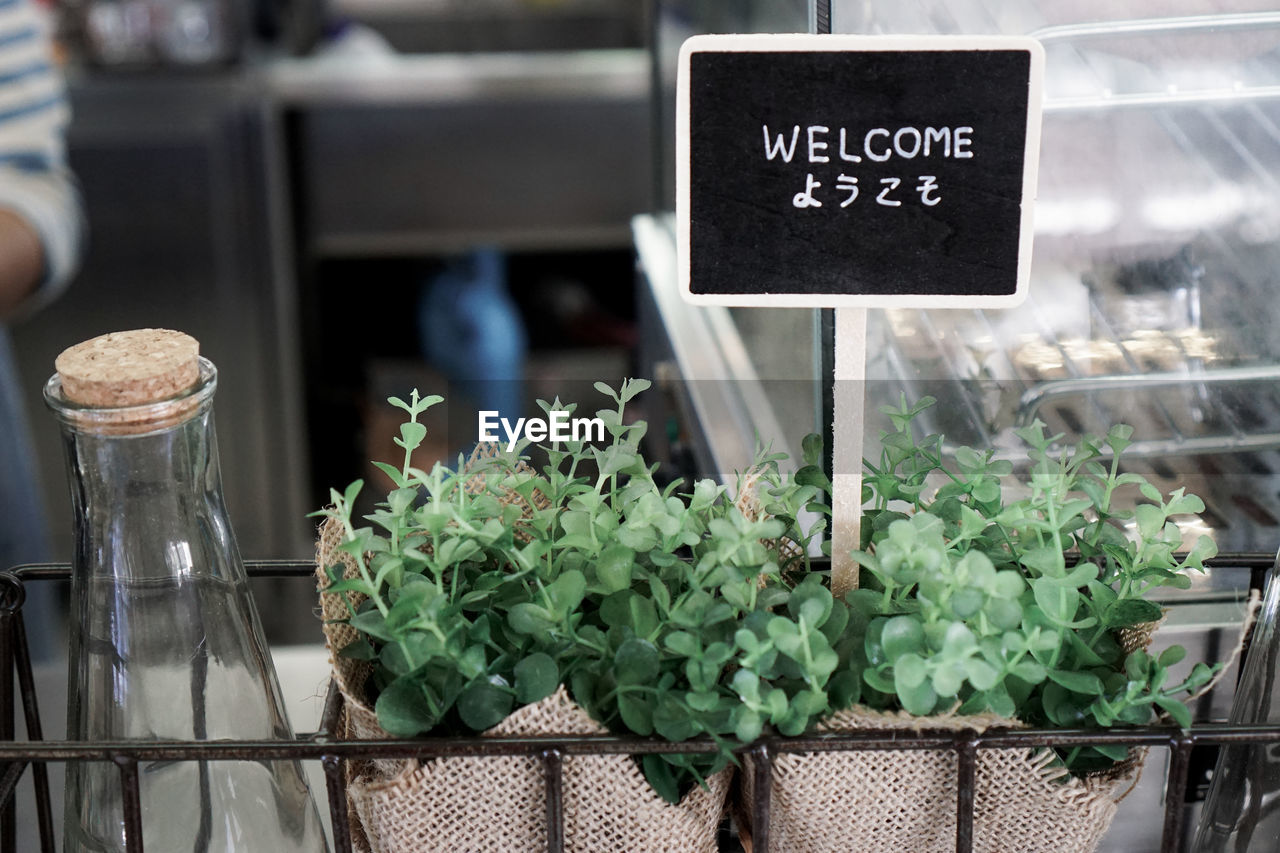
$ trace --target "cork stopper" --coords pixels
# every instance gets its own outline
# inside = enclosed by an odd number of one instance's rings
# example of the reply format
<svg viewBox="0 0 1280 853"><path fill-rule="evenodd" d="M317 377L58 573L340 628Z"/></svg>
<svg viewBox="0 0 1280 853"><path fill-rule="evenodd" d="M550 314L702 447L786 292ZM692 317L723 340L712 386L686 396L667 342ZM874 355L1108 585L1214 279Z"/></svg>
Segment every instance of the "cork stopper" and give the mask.
<svg viewBox="0 0 1280 853"><path fill-rule="evenodd" d="M140 329L105 334L66 349L55 359L55 368L61 380L62 391L67 400L83 406L102 408L115 408L152 404L172 398L193 387L200 379L199 342L185 333L163 329Z"/></svg>

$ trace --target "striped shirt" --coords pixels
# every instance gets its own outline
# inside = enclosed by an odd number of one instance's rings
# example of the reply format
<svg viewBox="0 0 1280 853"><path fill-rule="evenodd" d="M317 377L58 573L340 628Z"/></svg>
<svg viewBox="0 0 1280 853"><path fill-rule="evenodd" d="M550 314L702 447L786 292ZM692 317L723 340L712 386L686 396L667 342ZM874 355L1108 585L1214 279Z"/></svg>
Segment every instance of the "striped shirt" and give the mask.
<svg viewBox="0 0 1280 853"><path fill-rule="evenodd" d="M66 284L76 268L84 228L76 183L67 168L64 135L70 117L61 76L51 60L48 16L30 0L0 0L0 206L14 210L29 222L40 237L45 250L46 272L42 286L29 307L34 308L52 299Z"/></svg>
<svg viewBox="0 0 1280 853"><path fill-rule="evenodd" d="M38 291L22 308L32 311L53 298L65 286L75 269L84 228L78 190L66 166L63 135L69 118L60 74L51 63L47 20L31 0L0 0L0 207L11 209L29 221L42 241L46 262L45 276ZM0 324L0 568L49 558L47 531L34 448L24 411L22 387L15 368L12 342L5 327ZM28 600L29 621L47 626L55 609L47 598L42 604ZM49 651L54 643L48 636L33 642Z"/></svg>

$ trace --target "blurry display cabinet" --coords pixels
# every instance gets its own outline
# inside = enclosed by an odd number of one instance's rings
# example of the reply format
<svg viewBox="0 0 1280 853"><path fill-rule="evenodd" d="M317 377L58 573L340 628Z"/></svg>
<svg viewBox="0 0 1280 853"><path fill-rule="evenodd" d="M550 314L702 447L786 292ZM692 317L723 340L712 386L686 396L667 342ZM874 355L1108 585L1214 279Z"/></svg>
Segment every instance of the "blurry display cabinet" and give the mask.
<svg viewBox="0 0 1280 853"><path fill-rule="evenodd" d="M862 32L1030 32L1043 43L1047 55L1043 132L1030 298L1013 311L893 311L877 314L871 334L868 395L884 400L930 393L944 401L929 426L959 444L1003 448L1017 441L1012 430L1039 418L1055 433L1100 433L1119 421L1136 427L1130 463L1165 491L1183 485L1207 499L1207 521L1223 549L1275 550L1280 532L1280 454L1280 340L1275 331L1280 224L1280 16L1257 3L1179 3L1172 18L1167 7L1138 3L923 2L903 4L836 4L834 19L839 29Z"/></svg>

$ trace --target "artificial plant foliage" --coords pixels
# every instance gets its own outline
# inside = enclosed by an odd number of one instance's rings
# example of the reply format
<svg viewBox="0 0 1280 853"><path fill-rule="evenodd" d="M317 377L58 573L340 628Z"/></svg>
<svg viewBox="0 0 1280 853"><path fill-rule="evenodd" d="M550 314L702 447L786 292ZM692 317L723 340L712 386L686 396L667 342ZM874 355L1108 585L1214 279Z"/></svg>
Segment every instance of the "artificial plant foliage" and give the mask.
<svg viewBox="0 0 1280 853"><path fill-rule="evenodd" d="M1033 725L1087 728L1149 723L1161 712L1186 727L1191 717L1181 698L1208 683L1217 669L1198 663L1181 683L1171 684L1169 670L1185 656L1180 646L1153 656L1142 649L1124 651L1120 633L1161 619L1162 608L1147 597L1155 588L1190 586L1188 574L1216 552L1213 541L1202 535L1187 553L1176 517L1202 512L1204 503L1180 488L1164 496L1139 474L1123 472L1121 460L1133 430L1116 425L1102 439L1088 436L1061 449L1062 435L1047 435L1040 421L1017 432L1028 449L1024 476L1014 477L1014 465L987 452L960 447L944 460L942 436L913 437L913 420L934 401L884 408L893 428L883 434L880 460L866 463L862 549L855 555L864 570L864 585L848 599L866 633L850 664L861 676L858 700L875 708L901 708L913 714L992 712ZM1090 770L1123 758L1127 748L1102 746L1072 750L1064 756L1070 770ZM1137 500L1117 501L1122 492Z"/></svg>
<svg viewBox="0 0 1280 853"><path fill-rule="evenodd" d="M1168 683L1182 650L1124 652L1119 632L1159 619L1161 609L1146 596L1157 587L1189 584L1186 574L1214 551L1203 537L1186 555L1175 518L1203 510L1200 500L1179 490L1165 496L1119 465L1131 431L1124 426L1061 451L1039 423L1019 433L1029 448L1024 476L991 453L960 448L945 459L940 435L915 440L912 423L932 401L886 409L894 428L883 436L881 458L867 464L861 562L864 584L841 601L832 597L827 574L808 564L830 514L820 439L807 437L797 472L783 471L784 456L762 451L735 491L709 480L660 486L640 448L646 424L627 419L627 405L649 383L630 379L617 389L596 385L612 404L598 412L609 435L600 446L576 442L542 445L538 470L529 465L528 443L423 472L409 461L427 434L418 417L440 397L390 399L408 415L397 441L406 453L399 465L378 463L394 486L366 518L352 517L360 481L337 493L323 514L340 524L358 571L351 578L329 566L329 590L347 597L349 623L362 637L341 652L372 663L368 689L383 728L399 736L467 734L490 728L518 707L543 699L563 683L590 715L613 731L680 741L704 736L719 746L717 753L648 755L639 760L654 790L670 801L733 760L734 750L768 731L797 736L831 713L858 704L919 714L990 711L1034 725L1080 727L1149 722L1159 712L1189 723L1182 697L1206 683L1215 670L1198 664L1180 684ZM1121 759L1125 750L1100 747L1064 753L1068 768L1085 771ZM574 411L555 400L543 409Z"/></svg>
<svg viewBox="0 0 1280 853"><path fill-rule="evenodd" d="M778 456L761 452L748 482L761 512L744 513L728 489L710 480L660 487L639 448L646 424L626 418L626 404L649 383L631 379L617 389L596 385L613 405L598 412L609 435L602 447L574 441L540 447L547 464L535 471L526 461L527 442L450 468L440 464L425 472L410 465L411 454L426 436L418 418L438 397L389 400L409 416L396 440L406 451L401 465L380 464L395 486L363 525L351 515L361 482L331 496L332 506L322 512L344 526L343 550L357 561L357 575L344 580L341 567L331 567L328 590L348 597L347 621L362 637L341 652L373 663L368 689L381 725L393 735L471 733L492 727L519 706L543 699L562 683L591 716L614 731L679 741L706 735L720 745L718 753L646 755L641 764L655 791L670 801L732 760L732 750L770 726L799 733L830 704L824 689L838 663L833 647L848 614L815 577L793 589L781 580L784 573L805 574L808 542L822 525L800 532L796 518L820 497L819 490L780 473ZM557 402L541 404L548 411L573 409Z"/></svg>

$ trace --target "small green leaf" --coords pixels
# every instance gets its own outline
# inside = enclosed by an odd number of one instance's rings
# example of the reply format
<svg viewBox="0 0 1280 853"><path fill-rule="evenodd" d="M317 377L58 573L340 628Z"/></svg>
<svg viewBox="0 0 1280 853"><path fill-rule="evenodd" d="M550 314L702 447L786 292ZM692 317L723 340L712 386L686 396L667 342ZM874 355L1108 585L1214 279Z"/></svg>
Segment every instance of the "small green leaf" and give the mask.
<svg viewBox="0 0 1280 853"><path fill-rule="evenodd" d="M1104 615L1105 622L1112 627L1124 627L1149 623L1158 621L1163 615L1163 609L1159 604L1145 599L1131 598L1125 598L1116 601L1108 607Z"/></svg>
<svg viewBox="0 0 1280 853"><path fill-rule="evenodd" d="M1046 616L1057 625L1066 626L1071 624L1079 607L1080 597L1079 591L1075 588L1042 581L1032 583L1035 601Z"/></svg>
<svg viewBox="0 0 1280 853"><path fill-rule="evenodd" d="M1106 443L1112 450L1114 454L1121 454L1130 444L1134 430L1132 426L1125 424L1116 424L1110 428L1106 437Z"/></svg>
<svg viewBox="0 0 1280 853"><path fill-rule="evenodd" d="M1077 672L1062 670L1049 670L1047 674L1050 679L1057 684L1073 692L1087 695L1100 696L1104 693L1104 687L1098 676L1090 672Z"/></svg>
<svg viewBox="0 0 1280 853"><path fill-rule="evenodd" d="M357 639L349 643L340 650L339 655L344 658L365 661L375 660L376 653L371 644L366 639Z"/></svg>
<svg viewBox="0 0 1280 853"><path fill-rule="evenodd" d="M951 603L952 611L957 618L967 619L973 616L982 609L985 599L984 593L978 589L967 587L955 590L952 596Z"/></svg>
<svg viewBox="0 0 1280 853"><path fill-rule="evenodd" d="M593 386L598 392L612 399L616 402L621 402L619 394L607 384L601 381L596 381Z"/></svg>
<svg viewBox="0 0 1280 853"><path fill-rule="evenodd" d="M878 669L869 668L863 671L863 680L873 689L879 692L891 695L895 693L895 688L894 681L886 676L882 670Z"/></svg>
<svg viewBox="0 0 1280 853"><path fill-rule="evenodd" d="M1162 507L1150 504L1140 504L1135 509L1135 517L1138 527L1139 534L1145 539L1152 539L1159 535L1164 526L1166 517Z"/></svg>
<svg viewBox="0 0 1280 853"><path fill-rule="evenodd" d="M660 667L660 656L656 647L646 639L633 638L622 643L614 657L615 676L620 684L648 684L657 678Z"/></svg>
<svg viewBox="0 0 1280 853"><path fill-rule="evenodd" d="M1012 671L1013 675L1032 685L1038 684L1044 681L1047 676L1047 670L1042 664L1030 658L1025 658L1013 666Z"/></svg>
<svg viewBox="0 0 1280 853"><path fill-rule="evenodd" d="M1002 717L1011 718L1017 714L1017 707L1013 699L1007 691L999 686L988 691L984 695L988 708L994 713Z"/></svg>
<svg viewBox="0 0 1280 853"><path fill-rule="evenodd" d="M897 659L894 665L894 681L897 688L915 689L926 679L928 673L925 661L920 655L913 653L908 653Z"/></svg>
<svg viewBox="0 0 1280 853"><path fill-rule="evenodd" d="M570 570L564 572L553 582L546 587L546 592L556 608L562 613L566 613L577 608L585 596L586 584L585 576L580 571Z"/></svg>
<svg viewBox="0 0 1280 853"><path fill-rule="evenodd" d="M1157 696L1154 701L1158 706L1172 717L1179 727L1186 729L1192 727L1192 714L1184 703L1172 697Z"/></svg>
<svg viewBox="0 0 1280 853"><path fill-rule="evenodd" d="M924 649L924 631L919 621L913 617L904 615L891 618L884 625L880 641L889 660L893 661L908 653L919 652Z"/></svg>
<svg viewBox="0 0 1280 853"><path fill-rule="evenodd" d="M1050 577L1062 577L1065 573L1065 563L1063 554L1061 550L1053 547L1040 547L1025 551L1020 556L1021 563L1038 574Z"/></svg>
<svg viewBox="0 0 1280 853"><path fill-rule="evenodd" d="M976 647L977 641L973 632L967 625L960 621L952 621L946 627L944 638L943 651L949 656L957 658L970 654Z"/></svg>
<svg viewBox="0 0 1280 853"><path fill-rule="evenodd" d="M971 494L975 500L983 504L990 504L999 500L1001 493L1000 485L998 481L991 477L985 477L974 483Z"/></svg>
<svg viewBox="0 0 1280 853"><path fill-rule="evenodd" d="M624 380L619 398L620 402L624 403L628 402L636 396L650 388L651 384L650 380L642 378L631 378Z"/></svg>
<svg viewBox="0 0 1280 853"><path fill-rule="evenodd" d="M474 681L459 695L457 702L458 713L464 723L475 731L484 731L496 725L509 715L513 707L514 695L499 676L491 676L487 679Z"/></svg>
<svg viewBox="0 0 1280 853"><path fill-rule="evenodd" d="M762 734L765 718L757 711L740 705L734 723L734 733L738 740L745 743L749 743L757 739Z"/></svg>
<svg viewBox="0 0 1280 853"><path fill-rule="evenodd" d="M1168 515L1183 514L1198 514L1203 512L1205 508L1203 501L1197 496L1193 494L1184 494L1184 489L1180 488L1173 492L1165 508Z"/></svg>
<svg viewBox="0 0 1280 853"><path fill-rule="evenodd" d="M968 658L964 663L965 670L969 680L975 689L982 691L990 690L998 683L1000 672L990 664L978 657Z"/></svg>
<svg viewBox="0 0 1280 853"><path fill-rule="evenodd" d="M938 702L938 695L927 680L914 687L897 686L895 691L904 710L911 714L922 716L932 714Z"/></svg>
<svg viewBox="0 0 1280 853"><path fill-rule="evenodd" d="M544 634L555 625L555 620L552 614L545 608L538 605L526 602L514 604L508 613L508 624L513 632L529 636L539 636Z"/></svg>
<svg viewBox="0 0 1280 853"><path fill-rule="evenodd" d="M401 434L399 438L393 439L396 444L405 449L411 451L419 446L427 434L427 427L421 423L411 422L402 423L400 429Z"/></svg>
<svg viewBox="0 0 1280 853"><path fill-rule="evenodd" d="M824 692L816 690L801 690L793 697L790 703L791 710L799 717L803 718L806 725L808 720L824 713L827 709L827 698Z"/></svg>
<svg viewBox="0 0 1280 853"><path fill-rule="evenodd" d="M595 566L597 577L608 594L628 588L631 584L635 553L630 549L618 543L605 549L597 560Z"/></svg>
<svg viewBox="0 0 1280 853"><path fill-rule="evenodd" d="M382 640L386 642L394 642L397 638L393 632L389 630L384 617L377 609L360 612L349 619L347 623L358 631L376 639Z"/></svg>
<svg viewBox="0 0 1280 853"><path fill-rule="evenodd" d="M520 704L530 704L545 698L555 691L559 681L559 674L555 661L544 652L536 652L519 661L514 668L516 699Z"/></svg>
<svg viewBox="0 0 1280 853"><path fill-rule="evenodd" d="M824 492L830 492L832 487L829 479L820 467L815 464L809 464L799 469L794 476L796 483L803 486L812 486Z"/></svg>
<svg viewBox="0 0 1280 853"><path fill-rule="evenodd" d="M376 588L366 582L361 578L353 578L334 581L323 590L326 592L335 594L342 592L357 592L364 595L369 596L376 594Z"/></svg>
<svg viewBox="0 0 1280 853"><path fill-rule="evenodd" d="M416 678L407 676L396 679L381 692L375 704L375 710L380 726L392 735L399 737L413 737L429 730L439 721L433 713Z"/></svg>
<svg viewBox="0 0 1280 853"><path fill-rule="evenodd" d="M808 433L802 439L801 446L803 459L806 463L811 465L820 463L823 458L824 442L822 436L816 433Z"/></svg>
<svg viewBox="0 0 1280 853"><path fill-rule="evenodd" d="M691 658L700 654L701 646L695 635L685 631L677 631L666 635L662 641L664 646L670 651L678 655ZM746 636L739 638L746 642L752 643L756 642L754 635L745 630L739 630L739 634Z"/></svg>
<svg viewBox="0 0 1280 853"><path fill-rule="evenodd" d="M653 710L649 703L641 697L631 693L621 693L618 697L618 709L624 723L631 731L638 735L647 736L653 734Z"/></svg>
<svg viewBox="0 0 1280 853"><path fill-rule="evenodd" d="M1105 744L1095 745L1091 748L1111 761L1116 762L1125 760L1128 756L1131 748L1125 745Z"/></svg>
<svg viewBox="0 0 1280 853"><path fill-rule="evenodd" d="M676 776L674 768L659 755L655 754L647 754L641 757L641 767L648 782L655 792L667 803L676 804L680 802L680 786Z"/></svg>
<svg viewBox="0 0 1280 853"><path fill-rule="evenodd" d="M939 697L953 697L957 695L963 686L966 675L963 663L950 663L934 669L931 678L932 689Z"/></svg>
<svg viewBox="0 0 1280 853"><path fill-rule="evenodd" d="M848 708L860 701L861 697L861 680L855 671L843 671L833 675L828 684L828 690L831 706L838 709Z"/></svg>

